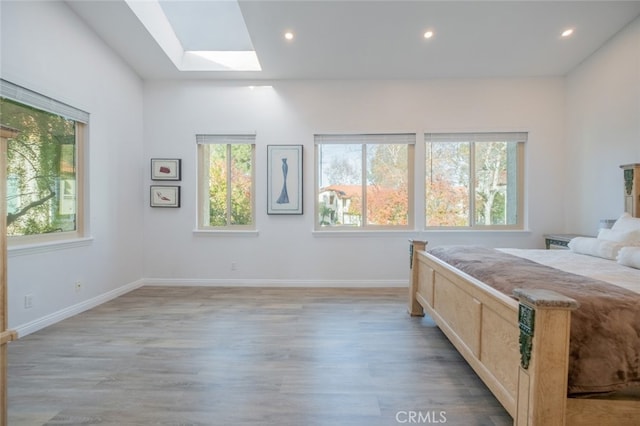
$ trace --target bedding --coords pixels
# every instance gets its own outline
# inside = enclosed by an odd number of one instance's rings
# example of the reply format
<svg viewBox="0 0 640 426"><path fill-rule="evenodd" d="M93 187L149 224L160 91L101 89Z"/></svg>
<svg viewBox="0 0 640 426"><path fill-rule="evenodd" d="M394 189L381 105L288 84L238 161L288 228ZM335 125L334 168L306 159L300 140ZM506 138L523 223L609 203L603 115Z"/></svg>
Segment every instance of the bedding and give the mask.
<svg viewBox="0 0 640 426"><path fill-rule="evenodd" d="M498 250L567 272L576 274L607 282L611 284L619 286L640 294L640 270L630 268L614 261L579 254L566 250L525 249L503 248L498 249ZM630 249L636 249L640 251L640 248L622 248L619 252L625 252Z"/></svg>
<svg viewBox="0 0 640 426"><path fill-rule="evenodd" d="M615 231L626 232L640 230L640 218L634 217L627 213L623 213L616 221L613 225L611 229Z"/></svg>
<svg viewBox="0 0 640 426"><path fill-rule="evenodd" d="M623 244L617 242L588 237L575 237L567 244L570 250L576 253L613 260L616 258L619 251L623 246Z"/></svg>
<svg viewBox="0 0 640 426"><path fill-rule="evenodd" d="M617 261L619 264L638 269L640 270L640 247L623 247L618 254ZM638 281L640 287L640 278Z"/></svg>
<svg viewBox="0 0 640 426"><path fill-rule="evenodd" d="M552 290L577 300L581 306L572 313L569 363L568 392L571 396L615 391L640 384L640 294L598 279L574 274L499 250L475 246L444 246L428 250L430 254L473 277L511 297L515 288L536 288ZM623 268L615 262L596 258L589 258L611 263Z"/></svg>
<svg viewBox="0 0 640 426"><path fill-rule="evenodd" d="M600 229L597 238L598 240L611 241L618 243L621 243L625 245L640 245L640 230L624 231L602 228L604 229Z"/></svg>

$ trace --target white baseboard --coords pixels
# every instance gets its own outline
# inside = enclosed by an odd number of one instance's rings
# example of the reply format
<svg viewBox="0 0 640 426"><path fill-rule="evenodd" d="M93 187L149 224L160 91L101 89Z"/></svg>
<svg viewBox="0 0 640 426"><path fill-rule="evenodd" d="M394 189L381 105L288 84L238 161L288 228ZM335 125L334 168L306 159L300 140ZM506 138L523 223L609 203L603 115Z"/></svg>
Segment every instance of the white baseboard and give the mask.
<svg viewBox="0 0 640 426"><path fill-rule="evenodd" d="M180 279L146 278L130 283L108 292L24 324L12 328L21 337L25 336L102 304L143 286L186 287L190 286L205 287L296 287L319 288L373 288L408 287L408 280L298 280L266 279Z"/></svg>
<svg viewBox="0 0 640 426"><path fill-rule="evenodd" d="M408 287L408 280L315 280L293 279L175 279L153 278L144 278L144 286L188 287L186 286L207 287L297 287L320 288L375 288L398 287Z"/></svg>
<svg viewBox="0 0 640 426"><path fill-rule="evenodd" d="M17 333L20 338L63 320L100 305L138 288L145 284L144 280L138 280L120 287L103 294L68 307L61 310L13 328Z"/></svg>

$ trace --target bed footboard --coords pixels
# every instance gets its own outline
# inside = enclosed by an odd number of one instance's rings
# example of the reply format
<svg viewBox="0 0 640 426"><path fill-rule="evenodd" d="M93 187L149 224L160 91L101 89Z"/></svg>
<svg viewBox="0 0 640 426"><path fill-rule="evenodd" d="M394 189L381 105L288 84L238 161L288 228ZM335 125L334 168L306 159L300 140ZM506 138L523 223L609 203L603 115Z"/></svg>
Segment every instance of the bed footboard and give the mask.
<svg viewBox="0 0 640 426"><path fill-rule="evenodd" d="M551 291L517 290L519 301L507 296L425 252L426 242L413 242L408 311L413 316L423 315L426 311L514 419L514 425L564 425L567 417L567 389L569 338L571 311L577 307L576 301Z"/></svg>

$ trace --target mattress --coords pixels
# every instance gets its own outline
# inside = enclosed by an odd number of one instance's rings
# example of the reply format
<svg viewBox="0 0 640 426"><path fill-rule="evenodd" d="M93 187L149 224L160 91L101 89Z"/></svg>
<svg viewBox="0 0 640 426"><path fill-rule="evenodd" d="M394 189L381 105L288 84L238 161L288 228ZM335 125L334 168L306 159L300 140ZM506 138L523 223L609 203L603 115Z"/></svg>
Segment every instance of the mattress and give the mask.
<svg viewBox="0 0 640 426"><path fill-rule="evenodd" d="M633 292L640 294L640 269L636 269L619 264L615 261L582 254L575 253L569 250L520 249L508 248L501 248L500 251L533 261L548 266L567 272L599 280L622 287Z"/></svg>

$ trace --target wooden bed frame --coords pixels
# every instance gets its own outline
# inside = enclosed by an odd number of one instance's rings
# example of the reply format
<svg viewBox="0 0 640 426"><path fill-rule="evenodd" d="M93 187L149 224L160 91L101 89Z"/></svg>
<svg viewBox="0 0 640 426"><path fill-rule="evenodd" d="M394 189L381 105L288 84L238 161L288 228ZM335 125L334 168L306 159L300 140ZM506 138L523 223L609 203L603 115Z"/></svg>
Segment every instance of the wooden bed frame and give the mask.
<svg viewBox="0 0 640 426"><path fill-rule="evenodd" d="M587 425L637 425L640 420L640 399L567 398L567 386L571 311L577 307L577 301L552 291L538 290L514 290L519 302L425 252L426 241L411 241L411 267L408 310L411 316L422 316L427 312L512 417L516 426Z"/></svg>

